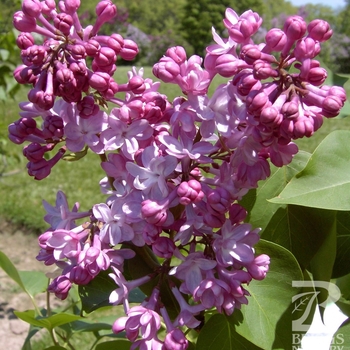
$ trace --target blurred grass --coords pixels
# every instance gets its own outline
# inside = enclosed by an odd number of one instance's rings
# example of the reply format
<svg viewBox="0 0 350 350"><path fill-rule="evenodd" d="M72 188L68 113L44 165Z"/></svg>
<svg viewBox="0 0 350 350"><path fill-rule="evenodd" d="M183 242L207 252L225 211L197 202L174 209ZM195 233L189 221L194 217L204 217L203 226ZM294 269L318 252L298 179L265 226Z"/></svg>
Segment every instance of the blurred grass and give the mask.
<svg viewBox="0 0 350 350"><path fill-rule="evenodd" d="M71 207L78 201L82 210L87 210L97 203L104 202L105 196L100 193L99 181L105 176L99 165L99 157L91 152L87 156L76 162L67 162L61 161L53 168L50 176L42 181L37 181L28 176L26 169L26 161L22 154L23 145L16 145L7 140L7 128L9 124L19 118L18 114L19 110L18 103L26 100L27 89L22 88L14 100L8 100L4 102L0 102L2 118L0 120L0 139L1 145L0 150L8 155L1 158L0 171L0 214L3 218L23 227L29 232L38 233L44 231L48 225L42 220L45 214L42 204L43 198L51 204L55 203L56 194L59 189L66 193ZM323 127L310 139L297 140L297 144L301 149L312 152L326 135L332 131L339 129L350 129L350 118L325 120ZM167 95L170 101L181 94L179 87L172 84L161 84L160 92ZM123 83L127 81L127 71L131 68L120 66L116 73L118 82ZM152 77L152 70L147 66L144 70L144 77ZM226 80L218 78L214 84L218 84Z"/></svg>

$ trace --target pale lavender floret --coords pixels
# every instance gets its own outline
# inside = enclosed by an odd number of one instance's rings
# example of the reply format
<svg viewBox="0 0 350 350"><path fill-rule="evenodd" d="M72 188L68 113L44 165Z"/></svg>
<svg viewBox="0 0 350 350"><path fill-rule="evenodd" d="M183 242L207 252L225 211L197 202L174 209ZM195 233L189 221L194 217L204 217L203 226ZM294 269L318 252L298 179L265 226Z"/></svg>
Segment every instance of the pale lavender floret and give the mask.
<svg viewBox="0 0 350 350"><path fill-rule="evenodd" d="M195 301L201 303L206 309L210 309L214 307L220 312L222 312L222 307L225 301L225 293L230 293L231 290L228 284L225 282L212 276L203 280L200 284L194 291L193 296Z"/></svg>
<svg viewBox="0 0 350 350"><path fill-rule="evenodd" d="M51 237L46 242L47 246L54 249L53 254L54 258L58 261L66 258L71 259L77 259L83 248L83 240L87 237L89 232L80 226L79 226L71 230L57 229L53 232Z"/></svg>
<svg viewBox="0 0 350 350"><path fill-rule="evenodd" d="M82 150L86 145L90 147L95 153L102 153L104 146L99 137L96 135L107 128L107 115L105 112L101 111L87 119L80 118L78 113L74 108L74 112L75 116L74 119L69 121L65 126L65 132L67 148L73 152L78 152Z"/></svg>
<svg viewBox="0 0 350 350"><path fill-rule="evenodd" d="M219 265L227 267L236 264L234 263L239 263L245 266L254 260L254 251L252 246L257 243L259 239L258 230L251 230L251 225L247 224L234 225L227 219L226 221L218 233L213 234L214 238L213 249L216 254L216 259Z"/></svg>
<svg viewBox="0 0 350 350"><path fill-rule="evenodd" d="M46 212L47 213L44 218L45 221L50 224L52 229L64 229L68 230L72 229L76 227L75 220L83 218L88 216L91 212L78 212L80 203L76 202L73 207L71 211L69 208L68 203L66 196L62 191L58 191L56 197L56 201L55 206L50 205L47 201L43 200L43 205Z"/></svg>
<svg viewBox="0 0 350 350"><path fill-rule="evenodd" d="M187 158L198 161L200 163L209 163L213 161L210 157L206 156L216 151L217 147L206 141L200 141L193 144L193 139L182 133L180 140L178 140L172 136L168 135L161 135L158 137L159 141L167 147L166 150L167 153L179 159Z"/></svg>
<svg viewBox="0 0 350 350"><path fill-rule="evenodd" d="M152 277L147 275L130 281L127 281L120 270L113 266L112 267L113 273L109 273L109 278L110 276L119 287L112 292L109 297L109 302L113 305L118 305L124 302L124 307L128 309L128 301L129 293L134 289L148 282Z"/></svg>
<svg viewBox="0 0 350 350"><path fill-rule="evenodd" d="M153 339L157 339L157 333L161 326L160 316L154 309L155 305L151 302L149 302L144 304L146 305L135 306L129 309L126 317L121 317L115 321L112 327L113 332L117 334L125 330L126 336L130 341L134 342L141 334L142 340L149 341ZM155 295L159 296L159 290L155 289L157 290L153 290L150 300L154 299Z"/></svg>
<svg viewBox="0 0 350 350"><path fill-rule="evenodd" d="M195 328L199 326L201 322L193 316L198 314L206 308L200 304L193 305L189 305L184 298L180 292L177 287L172 287L171 290L177 301L180 307L180 311L173 324L175 327L180 326L186 326L190 328Z"/></svg>
<svg viewBox="0 0 350 350"><path fill-rule="evenodd" d="M108 119L109 123L109 128L102 132L100 138L104 144L104 148L106 151L111 150L115 150L121 148L125 157L133 160L135 152L139 150L139 145L138 140L146 140L152 135L153 131L149 124L147 120L136 120L129 124L122 121L113 115L113 110Z"/></svg>
<svg viewBox="0 0 350 350"><path fill-rule="evenodd" d="M201 281L205 278L206 272L213 269L217 265L217 261L207 259L202 252L191 253L185 257L183 262L179 265L173 268L169 273L170 275L174 275L181 280L184 281L179 289L183 292L193 294L194 290L200 285Z"/></svg>
<svg viewBox="0 0 350 350"><path fill-rule="evenodd" d="M165 198L169 193L169 189L166 181L168 176L173 173L178 163L177 159L172 156L159 156L158 152L159 148L155 145L146 147L142 154L142 161L143 167L130 162L126 163L126 168L135 178L133 183L135 188L142 191L146 194L151 193L153 198L158 199Z"/></svg>
<svg viewBox="0 0 350 350"><path fill-rule="evenodd" d="M104 224L100 230L100 237L102 242L108 243L114 246L122 242L127 241L131 241L134 237L134 233L130 225L126 224L126 215L123 211L121 201L115 201L110 208L106 203L97 204L93 206L93 213L96 219L102 222Z"/></svg>

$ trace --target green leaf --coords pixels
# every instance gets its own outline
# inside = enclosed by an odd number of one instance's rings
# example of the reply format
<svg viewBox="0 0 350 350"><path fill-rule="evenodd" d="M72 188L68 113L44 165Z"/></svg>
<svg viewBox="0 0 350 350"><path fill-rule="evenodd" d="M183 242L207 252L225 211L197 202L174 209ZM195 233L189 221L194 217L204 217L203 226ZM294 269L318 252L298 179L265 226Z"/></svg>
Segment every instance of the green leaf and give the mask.
<svg viewBox="0 0 350 350"><path fill-rule="evenodd" d="M341 277L350 273L350 235L341 235L337 236L337 251L335 261L333 267L332 278L337 278Z"/></svg>
<svg viewBox="0 0 350 350"><path fill-rule="evenodd" d="M280 245L291 251L298 261L302 268L307 268L311 260L321 246L323 242L332 231L337 212L333 211L297 206L293 205L289 205L284 208L280 208L274 215L265 229L261 237L265 239Z"/></svg>
<svg viewBox="0 0 350 350"><path fill-rule="evenodd" d="M244 350L261 350L261 348L253 344L236 332L234 322L230 322L230 318L222 314L217 314L212 316L209 320L204 326L199 334L197 341L196 348L202 350L231 350L235 349Z"/></svg>
<svg viewBox="0 0 350 350"><path fill-rule="evenodd" d="M280 194L280 195L270 200L272 203L285 204L293 204L303 206L326 209L350 211L350 164L349 160L350 148L350 131L339 130L331 133L323 140L315 150L306 166L300 173L296 175Z"/></svg>
<svg viewBox="0 0 350 350"><path fill-rule="evenodd" d="M269 271L265 279L261 281L257 281L253 280L246 288L251 295L248 299L248 305L242 305L243 322L236 325L236 331L242 336L254 344L265 349L287 349L291 348L292 331L291 329L292 319L291 305L293 296L297 294L299 289L292 286L292 281L299 281L304 279L303 274L295 257L286 249L274 243L261 240L256 246L256 250L257 254L266 254L270 256L271 262ZM239 321L236 316L235 322Z"/></svg>
<svg viewBox="0 0 350 350"><path fill-rule="evenodd" d="M68 349L60 346L50 346L50 347L43 349L46 350L66 350Z"/></svg>
<svg viewBox="0 0 350 350"><path fill-rule="evenodd" d="M301 171L306 165L311 155L310 153L300 151L289 165L279 168L271 165L271 175L267 180L259 182L258 188L250 191L247 195L244 196L240 204L247 209L249 223L254 227L261 227L263 231L271 219L278 209L282 207L285 208L285 205L271 203L266 200L270 199L278 195L290 181L294 175Z"/></svg>
<svg viewBox="0 0 350 350"><path fill-rule="evenodd" d="M100 272L89 284L85 285L80 285L78 289L82 304L82 310L87 313L91 313L93 311L105 306L110 306L109 299L111 292L117 288L115 283L108 275L111 271L109 270Z"/></svg>
<svg viewBox="0 0 350 350"><path fill-rule="evenodd" d="M17 269L16 268L12 263L8 257L1 251L0 252L0 267L5 271L7 275L11 278L26 292L27 292L25 287L22 281Z"/></svg>
<svg viewBox="0 0 350 350"><path fill-rule="evenodd" d="M47 289L48 283L48 279L45 275L44 272L38 271L18 271L18 272L27 292L33 297L38 294L43 292Z"/></svg>
<svg viewBox="0 0 350 350"><path fill-rule="evenodd" d="M130 350L132 343L126 340L123 340L119 339L117 340L104 342L99 344L96 346L96 350L109 350L113 349L124 350Z"/></svg>
<svg viewBox="0 0 350 350"><path fill-rule="evenodd" d="M66 313L61 313L53 315L49 317L35 317L35 313L34 310L29 310L24 312L14 311L15 315L20 319L34 326L45 328L51 331L54 328L77 320L83 317Z"/></svg>

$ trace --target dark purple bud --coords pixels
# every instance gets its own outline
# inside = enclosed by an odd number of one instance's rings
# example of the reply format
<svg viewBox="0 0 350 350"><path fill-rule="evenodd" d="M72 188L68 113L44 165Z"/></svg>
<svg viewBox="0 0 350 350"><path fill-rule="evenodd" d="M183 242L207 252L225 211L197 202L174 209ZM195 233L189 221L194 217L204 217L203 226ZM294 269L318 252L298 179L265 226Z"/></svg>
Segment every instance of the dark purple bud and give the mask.
<svg viewBox="0 0 350 350"><path fill-rule="evenodd" d="M86 56L86 50L84 46L80 44L69 45L69 51L72 56L75 60L81 60L85 58Z"/></svg>
<svg viewBox="0 0 350 350"><path fill-rule="evenodd" d="M284 118L293 119L294 119L298 118L299 114L299 107L298 96L297 98L287 102L282 106L281 113L282 113Z"/></svg>
<svg viewBox="0 0 350 350"><path fill-rule="evenodd" d="M210 192L207 196L207 206L206 206L208 210L211 214L216 215L226 213L228 209L232 202L230 193L225 189L221 187L217 187L216 189Z"/></svg>
<svg viewBox="0 0 350 350"><path fill-rule="evenodd" d="M274 106L269 106L271 107L264 108L261 112L260 118L260 122L272 128L273 128L279 125L283 120L283 116L278 109Z"/></svg>
<svg viewBox="0 0 350 350"><path fill-rule="evenodd" d="M294 123L294 127L293 134L295 139L306 137L309 137L313 135L314 131L313 119L306 116L301 117L299 116Z"/></svg>
<svg viewBox="0 0 350 350"><path fill-rule="evenodd" d="M144 79L139 76L135 76L131 78L128 83L128 87L132 92L136 94L140 94L144 92L146 88L146 87L144 83Z"/></svg>
<svg viewBox="0 0 350 350"><path fill-rule="evenodd" d="M22 50L28 49L30 46L34 45L35 42L33 37L30 33L22 32L21 32L17 38L16 41L17 46Z"/></svg>
<svg viewBox="0 0 350 350"><path fill-rule="evenodd" d="M96 72L91 75L89 79L89 83L91 87L99 91L105 91L108 89L109 85L110 75L104 72Z"/></svg>
<svg viewBox="0 0 350 350"><path fill-rule="evenodd" d="M319 86L323 84L327 78L327 70L321 67L310 68L308 76L307 81L311 83L312 85Z"/></svg>
<svg viewBox="0 0 350 350"><path fill-rule="evenodd" d="M76 267L75 265L69 273L69 277L72 283L74 283L78 285L85 285L89 283L93 278L89 272L84 268L80 265L77 265Z"/></svg>
<svg viewBox="0 0 350 350"><path fill-rule="evenodd" d="M155 254L161 258L163 258L168 259L172 257L174 253L174 251L176 247L173 241L173 240L170 239L166 237L158 237L154 243L152 245L152 249Z"/></svg>
<svg viewBox="0 0 350 350"><path fill-rule="evenodd" d="M50 17L51 16L51 12L56 10L56 4L54 0L45 0L41 2L42 6L42 13Z"/></svg>
<svg viewBox="0 0 350 350"><path fill-rule="evenodd" d="M77 103L77 109L80 111L79 116L84 119L86 119L98 113L99 111L99 107L95 102L93 96L88 95L90 96L85 96L82 100Z"/></svg>
<svg viewBox="0 0 350 350"><path fill-rule="evenodd" d="M64 35L68 36L70 34L70 30L73 24L73 19L69 14L65 13L59 13L54 19L54 27L61 31Z"/></svg>
<svg viewBox="0 0 350 350"><path fill-rule="evenodd" d="M40 161L43 157L45 153L50 151L54 148L54 144L51 144L43 146L39 144L34 142L35 143L31 143L23 148L23 154L28 160L32 162L36 162Z"/></svg>
<svg viewBox="0 0 350 350"><path fill-rule="evenodd" d="M316 19L312 21L308 25L307 29L309 33L309 36L315 40L322 42L326 41L332 36L333 32L328 22L325 21L320 19Z"/></svg>
<svg viewBox="0 0 350 350"><path fill-rule="evenodd" d="M263 90L258 91L254 90L247 96L247 97L246 101L247 109L249 113L255 116L259 116L263 108L265 108L269 106L271 106L271 102L269 100L269 95Z"/></svg>
<svg viewBox="0 0 350 350"><path fill-rule="evenodd" d="M39 65L43 64L47 56L47 48L44 46L33 45L26 49L27 50L22 50L21 54L22 62L28 66L32 65Z"/></svg>
<svg viewBox="0 0 350 350"><path fill-rule="evenodd" d="M243 71L239 73L232 79L232 84L236 87L238 92L243 96L247 96L252 89L259 90L261 86L261 84L259 80L255 79L253 75L250 71L248 72Z"/></svg>
<svg viewBox="0 0 350 350"><path fill-rule="evenodd" d="M219 56L216 62L215 68L218 73L219 74L224 77L231 77L235 75L240 69L244 68L248 68L251 66L242 60L238 59L234 55L228 54L224 54L220 56Z"/></svg>
<svg viewBox="0 0 350 350"><path fill-rule="evenodd" d="M65 300L68 296L69 291L71 288L71 281L66 276L62 275L53 280L49 286L47 291L54 293L56 297L62 300Z"/></svg>
<svg viewBox="0 0 350 350"><path fill-rule="evenodd" d="M10 140L15 143L17 144L21 144L22 143L26 140L27 136L34 134L36 130L36 121L32 118L22 118L10 124L8 128L9 136Z"/></svg>
<svg viewBox="0 0 350 350"><path fill-rule="evenodd" d="M62 138L64 134L64 126L62 118L58 116L54 115L50 115L45 118L45 120L43 124L43 135L45 135L45 138L50 139L48 138L54 139L58 139L58 140Z"/></svg>

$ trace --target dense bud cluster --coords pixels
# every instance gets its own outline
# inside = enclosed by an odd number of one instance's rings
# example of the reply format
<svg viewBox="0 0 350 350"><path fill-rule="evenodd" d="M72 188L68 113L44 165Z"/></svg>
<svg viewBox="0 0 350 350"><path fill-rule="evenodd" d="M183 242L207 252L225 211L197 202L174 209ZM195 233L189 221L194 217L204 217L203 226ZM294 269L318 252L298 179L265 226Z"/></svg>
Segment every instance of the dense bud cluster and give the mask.
<svg viewBox="0 0 350 350"><path fill-rule="evenodd" d="M53 1L24 0L21 11L14 14L14 25L21 33L17 40L23 63L14 73L16 81L33 85L28 95L29 102L21 104L21 119L9 126L10 139L16 143L31 142L24 149L30 175L38 179L48 176L54 164L69 151L82 158L88 149L100 156L106 176L100 183L102 191L107 195L106 202L94 205L90 211L79 213L77 203L70 212L65 194L58 192L55 207L44 202L50 229L39 237L40 252L37 259L48 265L57 264L62 273L52 281L48 289L63 300L67 297L72 284L86 285L102 271L107 271L118 287L110 294L110 304L123 304L126 315L115 322L113 328L114 333L125 331L126 337L134 343L131 349L186 349L189 343L184 334L185 328L199 328L202 314L210 308L230 315L248 301L249 294L245 286L254 279L263 280L268 272L270 258L264 254L255 257L254 245L259 241L259 230L244 222L247 212L237 202L251 189L271 174L268 159L278 167L289 164L299 149L291 140L311 136L322 124L323 117L336 117L347 98L342 88L323 85L328 74L315 58L320 51L320 43L330 38L332 33L326 21L314 20L307 25L301 17L291 16L282 29L272 28L266 35L264 44L254 44L252 37L263 23L260 16L250 10L239 16L231 9L227 9L224 21L229 37L222 40L213 29L214 44L209 46L205 59L195 55L188 58L183 47L171 47L153 68L153 74L164 82L178 85L186 96L177 98L171 103L158 91L159 83L143 78L143 70L131 69L127 83L119 84L113 79L117 57L133 60L138 50L135 43L117 34L97 35L101 25L115 16L117 9L109 0L100 1L96 8L97 19L94 25L82 28L77 15L79 0L60 1L57 9ZM130 307L129 292L138 287L148 295L141 305ZM217 87L211 98L206 93L216 74L229 78L228 82ZM136 258L149 268L149 272L140 277L129 268ZM175 316L162 293L166 284L178 311ZM29 32L41 34L46 38L40 46ZM49 161L45 154L54 150L58 144L60 149ZM99 108L108 104L115 105L108 113ZM81 226L76 224L77 218L86 220ZM162 335L161 318L167 331ZM118 92L126 93L123 98L116 97ZM39 126L38 117L44 122Z"/></svg>

